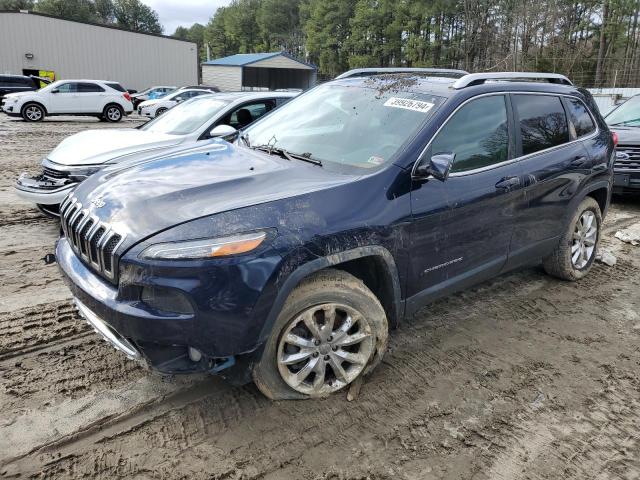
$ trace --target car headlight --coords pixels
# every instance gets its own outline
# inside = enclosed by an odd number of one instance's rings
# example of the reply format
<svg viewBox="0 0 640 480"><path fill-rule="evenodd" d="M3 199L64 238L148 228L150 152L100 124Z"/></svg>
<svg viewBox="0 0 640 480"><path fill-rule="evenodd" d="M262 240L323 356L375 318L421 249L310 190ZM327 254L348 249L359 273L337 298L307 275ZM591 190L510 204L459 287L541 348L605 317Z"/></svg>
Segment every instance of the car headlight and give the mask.
<svg viewBox="0 0 640 480"><path fill-rule="evenodd" d="M223 257L242 254L256 249L266 239L266 232L252 232L254 233L243 234L217 238L203 239L185 241L161 243L153 245L147 248L139 254L140 258L147 259L164 259L168 260L181 259L201 259Z"/></svg>

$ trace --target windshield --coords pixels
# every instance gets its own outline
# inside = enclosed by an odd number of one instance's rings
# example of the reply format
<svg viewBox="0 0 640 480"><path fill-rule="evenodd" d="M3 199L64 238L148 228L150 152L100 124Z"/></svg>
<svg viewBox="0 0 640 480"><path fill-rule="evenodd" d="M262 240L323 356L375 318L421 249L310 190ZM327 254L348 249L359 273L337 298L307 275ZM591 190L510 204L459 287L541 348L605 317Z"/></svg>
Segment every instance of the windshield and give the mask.
<svg viewBox="0 0 640 480"><path fill-rule="evenodd" d="M611 126L619 125L622 126L629 126L640 127L640 95L632 97L605 117L606 123Z"/></svg>
<svg viewBox="0 0 640 480"><path fill-rule="evenodd" d="M327 164L335 164L363 169L375 168L390 161L403 145L411 138L433 113L442 101L441 97L405 91L399 85L372 79L356 86L329 84L320 86L301 96L294 99L248 128L243 136L251 147L266 146L279 149Z"/></svg>
<svg viewBox="0 0 640 480"><path fill-rule="evenodd" d="M184 135L192 133L196 131L227 106L229 102L207 96L193 99L180 104L170 109L160 116L142 126L140 130L173 135Z"/></svg>

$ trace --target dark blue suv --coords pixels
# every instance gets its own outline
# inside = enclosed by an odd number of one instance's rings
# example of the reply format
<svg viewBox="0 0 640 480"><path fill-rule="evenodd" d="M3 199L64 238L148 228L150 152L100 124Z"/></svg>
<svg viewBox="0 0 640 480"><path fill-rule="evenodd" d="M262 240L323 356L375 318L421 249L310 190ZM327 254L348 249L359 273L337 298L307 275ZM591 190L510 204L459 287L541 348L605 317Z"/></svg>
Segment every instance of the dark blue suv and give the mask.
<svg viewBox="0 0 640 480"><path fill-rule="evenodd" d="M564 76L549 74L471 74L456 78L408 73L341 79L314 88L238 134L234 144L218 139L203 147L131 165L118 164L84 181L60 206L64 236L57 244L57 259L82 315L118 349L164 373L211 371L238 383L253 380L264 394L273 399L316 397L336 392L375 367L386 350L388 329L436 298L513 269L542 262L547 272L564 280L577 280L588 273L594 260L602 221L610 200L614 154L613 138L588 92L573 86Z"/></svg>

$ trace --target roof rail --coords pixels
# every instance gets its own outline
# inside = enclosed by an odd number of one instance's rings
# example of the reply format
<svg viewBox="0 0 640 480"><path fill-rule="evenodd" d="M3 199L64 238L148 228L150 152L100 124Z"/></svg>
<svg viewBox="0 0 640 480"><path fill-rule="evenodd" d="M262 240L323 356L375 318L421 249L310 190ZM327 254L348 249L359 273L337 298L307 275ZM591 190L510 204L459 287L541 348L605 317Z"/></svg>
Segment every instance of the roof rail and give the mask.
<svg viewBox="0 0 640 480"><path fill-rule="evenodd" d="M539 80L557 84L570 85L574 84L565 76L560 74L552 73L520 72L497 72L493 73L475 73L466 75L460 78L453 83L452 88L457 89L461 89L470 86L482 84L489 80L504 80L508 81L527 80Z"/></svg>
<svg viewBox="0 0 640 480"><path fill-rule="evenodd" d="M404 73L420 73L435 76L439 76L459 78L469 74L463 70L452 69L430 68L395 67L375 67L373 68L359 68L350 70L336 77L336 79L340 79L352 77L359 77L383 74Z"/></svg>

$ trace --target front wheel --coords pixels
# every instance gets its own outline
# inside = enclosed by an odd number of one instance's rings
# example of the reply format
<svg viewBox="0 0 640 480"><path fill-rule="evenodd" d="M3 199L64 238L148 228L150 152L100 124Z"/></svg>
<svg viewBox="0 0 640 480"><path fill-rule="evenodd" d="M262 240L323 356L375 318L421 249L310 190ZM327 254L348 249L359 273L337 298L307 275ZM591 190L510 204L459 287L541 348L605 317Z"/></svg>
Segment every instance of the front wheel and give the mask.
<svg viewBox="0 0 640 480"><path fill-rule="evenodd" d="M602 222L602 214L598 204L592 197L587 197L579 205L567 229L553 253L543 260L543 265L547 273L558 278L571 281L579 280L588 274L594 262L599 241Z"/></svg>
<svg viewBox="0 0 640 480"><path fill-rule="evenodd" d="M161 116L163 114L169 109L162 107L160 108L158 108L156 112L155 117Z"/></svg>
<svg viewBox="0 0 640 480"><path fill-rule="evenodd" d="M255 383L264 395L274 400L311 398L324 397L344 388L360 376L368 373L378 364L386 350L388 334L388 325L385 311L377 298L360 280L346 272L338 270L327 270L318 273L300 284L290 295L275 324L260 361L253 373Z"/></svg>
<svg viewBox="0 0 640 480"><path fill-rule="evenodd" d="M106 121L115 123L121 121L123 115L123 111L121 107L117 105L108 105L103 112L103 117Z"/></svg>
<svg viewBox="0 0 640 480"><path fill-rule="evenodd" d="M45 112L43 107L35 103L31 103L24 106L21 113L24 120L28 122L38 122L44 119L45 115Z"/></svg>

